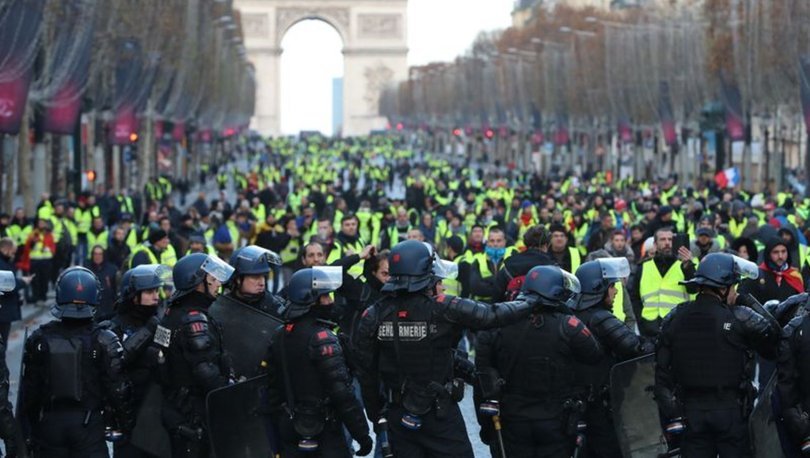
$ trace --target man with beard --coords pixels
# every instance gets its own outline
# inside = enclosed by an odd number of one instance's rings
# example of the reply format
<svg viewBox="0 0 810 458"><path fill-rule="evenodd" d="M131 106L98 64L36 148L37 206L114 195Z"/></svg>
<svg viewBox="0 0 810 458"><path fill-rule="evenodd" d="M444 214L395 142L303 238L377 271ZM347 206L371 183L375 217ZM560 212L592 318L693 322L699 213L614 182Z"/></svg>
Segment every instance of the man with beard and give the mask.
<svg viewBox="0 0 810 458"><path fill-rule="evenodd" d="M695 258L702 260L707 254L721 251L719 245L715 239L716 235L715 230L705 227L701 227L696 230L696 239L691 241L690 251Z"/></svg>
<svg viewBox="0 0 810 458"><path fill-rule="evenodd" d="M146 396L158 358L156 347L151 345L159 322L157 316L158 306L160 302L160 289L170 274L170 270L164 266L144 264L129 270L122 276L120 289L117 300L117 315L110 320L100 323L100 327L111 330L122 341L124 373L132 383L134 411L138 411ZM147 458L153 456L128 442L123 441L114 443L114 458Z"/></svg>
<svg viewBox="0 0 810 458"><path fill-rule="evenodd" d="M408 217L408 213L404 207L398 207L395 221L384 230L381 244L381 248L386 249L386 248L390 249L398 243L407 239L407 234L411 227L410 221Z"/></svg>
<svg viewBox="0 0 810 458"><path fill-rule="evenodd" d="M805 292L803 277L800 272L795 268L791 266L791 260L787 244L784 240L778 237L774 237L766 245L763 261L759 266L760 272L758 279L750 279L742 282L740 286L740 294L748 293L755 297L761 304L771 300L783 301L795 294Z"/></svg>
<svg viewBox="0 0 810 458"><path fill-rule="evenodd" d="M655 256L643 262L634 277L633 285L630 290L633 307L640 333L645 336L656 336L659 332L660 326L663 319L671 310L679 304L689 300L689 295L685 286L679 283L691 279L695 272L695 268L689 249L685 247L680 247L678 253L673 253L673 232L671 228L663 228L656 231L654 236Z"/></svg>

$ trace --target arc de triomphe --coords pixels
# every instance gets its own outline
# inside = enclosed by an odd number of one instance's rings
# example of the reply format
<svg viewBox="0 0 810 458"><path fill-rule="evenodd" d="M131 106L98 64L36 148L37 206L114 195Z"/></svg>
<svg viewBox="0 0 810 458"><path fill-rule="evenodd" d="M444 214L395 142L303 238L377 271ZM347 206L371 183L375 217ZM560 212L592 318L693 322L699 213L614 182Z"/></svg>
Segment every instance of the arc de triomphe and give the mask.
<svg viewBox="0 0 810 458"><path fill-rule="evenodd" d="M252 128L264 134L280 135L281 87L280 82L281 42L286 32L299 21L310 19L320 19L333 26L342 38L344 61L343 96L343 135L363 135L374 129L385 128L386 120L379 115L379 99L381 91L387 84L407 79L407 0L235 0L234 7L240 10L249 60L255 65L257 81L256 112L251 124Z"/></svg>

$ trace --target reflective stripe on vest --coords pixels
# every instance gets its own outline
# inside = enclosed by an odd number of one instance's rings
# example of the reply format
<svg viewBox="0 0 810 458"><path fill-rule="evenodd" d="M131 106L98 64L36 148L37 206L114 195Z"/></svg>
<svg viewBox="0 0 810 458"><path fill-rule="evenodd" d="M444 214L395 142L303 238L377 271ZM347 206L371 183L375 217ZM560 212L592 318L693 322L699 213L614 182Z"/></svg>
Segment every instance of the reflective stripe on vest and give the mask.
<svg viewBox="0 0 810 458"><path fill-rule="evenodd" d="M648 260L642 264L642 276L640 281L639 292L643 306L642 311L642 319L651 321L664 317L677 305L690 299L685 287L678 283L685 279L679 262L674 262L662 279L654 260Z"/></svg>
<svg viewBox="0 0 810 458"><path fill-rule="evenodd" d="M574 247L567 247L570 254L571 262L571 269L569 273L575 273L581 264L581 257L580 253L578 249Z"/></svg>
<svg viewBox="0 0 810 458"><path fill-rule="evenodd" d="M613 304L612 308L612 312L620 321L625 322L626 316L624 310L624 287L623 282L619 281L615 283L616 293Z"/></svg>

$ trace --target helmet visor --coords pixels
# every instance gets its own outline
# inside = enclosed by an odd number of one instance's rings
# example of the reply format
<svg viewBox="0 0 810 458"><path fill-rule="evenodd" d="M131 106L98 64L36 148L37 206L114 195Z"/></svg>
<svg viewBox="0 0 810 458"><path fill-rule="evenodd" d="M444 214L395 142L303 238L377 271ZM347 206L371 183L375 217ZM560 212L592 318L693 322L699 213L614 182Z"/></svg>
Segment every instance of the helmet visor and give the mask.
<svg viewBox="0 0 810 458"><path fill-rule="evenodd" d="M563 277L563 287L568 291L574 294L579 294L581 291L581 285L577 277L561 269L561 273Z"/></svg>
<svg viewBox="0 0 810 458"><path fill-rule="evenodd" d="M131 273L130 282L136 291L157 288L164 286L167 278L171 281L171 271L167 266L156 264L150 264L148 265L141 265L134 268Z"/></svg>
<svg viewBox="0 0 810 458"><path fill-rule="evenodd" d="M343 276L343 272L342 267L336 266L319 266L317 267L313 267L312 284L312 288L316 290L327 291L334 291L338 289L342 286Z"/></svg>
<svg viewBox="0 0 810 458"><path fill-rule="evenodd" d="M442 279L456 279L458 276L458 265L455 263L450 261L439 259L438 258L434 260L433 267L433 274L438 277Z"/></svg>
<svg viewBox="0 0 810 458"><path fill-rule="evenodd" d="M209 255L200 268L205 272L213 277L223 284L228 281L234 272L234 268L217 257Z"/></svg>
<svg viewBox="0 0 810 458"><path fill-rule="evenodd" d="M734 264L734 272L738 275L743 279L757 279L759 275L759 270L758 266L754 263L750 261L744 259L737 256L733 256Z"/></svg>
<svg viewBox="0 0 810 458"><path fill-rule="evenodd" d="M628 260L623 257L621 258L605 258L597 260L601 270L602 278L609 281L615 281L629 277L630 273L630 266Z"/></svg>
<svg viewBox="0 0 810 458"><path fill-rule="evenodd" d="M271 251L261 247L253 245L241 249L237 256L248 261L259 261L263 258L268 265L280 266L282 264L279 255Z"/></svg>
<svg viewBox="0 0 810 458"><path fill-rule="evenodd" d="M13 291L16 286L16 279L14 273L10 271L0 271L0 294L7 292Z"/></svg>

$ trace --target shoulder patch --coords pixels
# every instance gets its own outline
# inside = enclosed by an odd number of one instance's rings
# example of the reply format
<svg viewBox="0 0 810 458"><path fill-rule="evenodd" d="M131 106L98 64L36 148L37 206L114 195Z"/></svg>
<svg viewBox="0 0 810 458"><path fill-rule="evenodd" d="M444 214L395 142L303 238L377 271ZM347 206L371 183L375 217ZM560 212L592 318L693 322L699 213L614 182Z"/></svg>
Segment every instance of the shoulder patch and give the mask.
<svg viewBox="0 0 810 458"><path fill-rule="evenodd" d="M170 346L172 333L171 334L171 330L160 325L158 325L154 335L153 342L167 349Z"/></svg>
<svg viewBox="0 0 810 458"><path fill-rule="evenodd" d="M576 328L577 327L581 324L580 320L574 316L570 316L567 322L568 326Z"/></svg>

